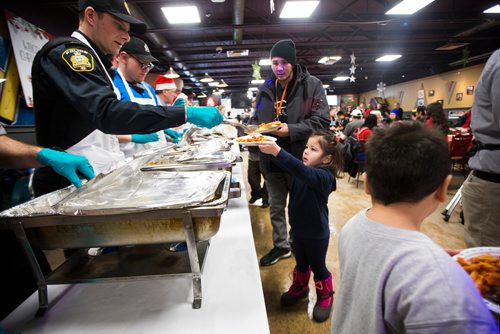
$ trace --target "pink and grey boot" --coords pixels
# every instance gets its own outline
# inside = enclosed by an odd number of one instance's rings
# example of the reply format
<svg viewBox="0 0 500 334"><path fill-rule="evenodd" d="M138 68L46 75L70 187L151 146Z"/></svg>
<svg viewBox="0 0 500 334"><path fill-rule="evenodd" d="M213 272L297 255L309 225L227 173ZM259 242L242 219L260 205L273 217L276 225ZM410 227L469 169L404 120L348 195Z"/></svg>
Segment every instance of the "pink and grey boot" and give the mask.
<svg viewBox="0 0 500 334"><path fill-rule="evenodd" d="M316 292L317 296L317 300L313 310L313 319L318 322L324 322L329 318L331 311L333 303L333 295L334 293L333 288L332 277L331 272L325 280L315 281Z"/></svg>
<svg viewBox="0 0 500 334"><path fill-rule="evenodd" d="M307 272L299 272L295 266L293 273L293 281L292 285L289 290L281 295L281 306L290 306L295 304L304 298L308 296L309 290L308 284L311 272L310 268Z"/></svg>

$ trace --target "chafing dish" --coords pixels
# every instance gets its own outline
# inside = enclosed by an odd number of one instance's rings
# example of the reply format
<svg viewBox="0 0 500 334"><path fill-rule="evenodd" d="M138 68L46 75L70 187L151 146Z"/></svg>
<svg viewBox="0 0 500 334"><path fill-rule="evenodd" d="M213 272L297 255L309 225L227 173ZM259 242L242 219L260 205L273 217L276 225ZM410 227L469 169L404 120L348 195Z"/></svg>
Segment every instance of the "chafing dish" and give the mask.
<svg viewBox="0 0 500 334"><path fill-rule="evenodd" d="M72 186L43 196L0 213L0 225L12 229L23 247L37 279L39 290L39 310L37 315L43 315L48 307L47 284L126 280L153 276L188 275L192 277L194 297L193 308L201 308L201 269L210 239L219 229L221 215L227 203L230 185L231 173L224 170L175 173L163 172L141 172L140 168L150 157L146 156L135 160L111 174L99 177L87 183L80 190L75 190ZM63 248L85 248L102 246L134 246L123 247L115 254L90 257L85 250L80 250L50 274L44 277L33 254L32 246L45 250ZM170 253L166 250L165 243L187 241L188 253ZM167 186L170 181L174 182L172 188L183 193L177 202L171 200L175 193ZM182 179L193 188L180 190ZM148 196L148 201L140 201L143 196Z"/></svg>

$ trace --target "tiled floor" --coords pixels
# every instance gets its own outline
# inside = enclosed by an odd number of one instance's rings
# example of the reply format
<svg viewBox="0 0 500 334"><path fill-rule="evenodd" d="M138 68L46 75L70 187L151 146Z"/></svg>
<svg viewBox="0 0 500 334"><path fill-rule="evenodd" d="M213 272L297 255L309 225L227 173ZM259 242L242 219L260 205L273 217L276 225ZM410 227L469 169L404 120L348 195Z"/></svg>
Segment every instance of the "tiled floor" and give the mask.
<svg viewBox="0 0 500 334"><path fill-rule="evenodd" d="M270 267L261 267L261 274L271 334L318 333L330 333L330 320L320 325L311 320L312 308L315 302L314 283L310 282L309 304L305 301L289 309L283 310L279 304L280 294L285 291L291 283L291 272L294 266L294 257L282 260ZM334 276L334 285L338 286L339 277L337 243L338 233L345 223L356 213L361 209L370 206L370 197L363 192L363 185L362 181L357 189L355 180L348 181L348 175L338 181L336 191L330 195L329 201L331 234L329 250L327 256L327 266ZM443 203L433 214L426 219L422 226L422 231L442 247L455 249L464 247L463 230L459 217L460 205L455 209L449 221L445 222L441 213L448 203ZM259 258L272 248L271 229L268 209L263 209L258 206L249 206L252 222L255 244ZM449 192L449 201L451 199L464 180L462 174L457 174L453 179ZM249 187L246 182L247 195L249 199Z"/></svg>

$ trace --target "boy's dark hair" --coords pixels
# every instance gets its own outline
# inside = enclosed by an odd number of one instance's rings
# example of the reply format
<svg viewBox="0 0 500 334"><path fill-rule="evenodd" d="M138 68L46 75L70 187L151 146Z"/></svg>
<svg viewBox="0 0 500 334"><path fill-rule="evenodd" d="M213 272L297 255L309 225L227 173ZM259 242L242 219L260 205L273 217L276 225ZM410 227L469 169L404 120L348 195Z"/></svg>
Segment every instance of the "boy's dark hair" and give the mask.
<svg viewBox="0 0 500 334"><path fill-rule="evenodd" d="M319 144L325 155L331 155L333 160L327 165L322 165L331 171L337 178L341 178L343 173L343 159L340 145L337 141L334 132L326 129L321 129L312 133L310 137L318 137Z"/></svg>
<svg viewBox="0 0 500 334"><path fill-rule="evenodd" d="M434 192L438 187L451 172L451 168L448 145L441 133L419 122L403 121L397 123L386 129L375 128L373 133L367 143L366 158L366 168L368 188L374 201L387 205L398 202L415 203Z"/></svg>

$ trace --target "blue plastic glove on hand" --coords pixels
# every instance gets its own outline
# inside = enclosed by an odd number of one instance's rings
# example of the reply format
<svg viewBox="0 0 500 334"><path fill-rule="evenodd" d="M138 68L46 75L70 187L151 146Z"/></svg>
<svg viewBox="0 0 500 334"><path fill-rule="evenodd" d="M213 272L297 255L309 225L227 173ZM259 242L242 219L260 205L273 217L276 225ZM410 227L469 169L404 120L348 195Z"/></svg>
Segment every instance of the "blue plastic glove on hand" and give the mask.
<svg viewBox="0 0 500 334"><path fill-rule="evenodd" d="M52 167L56 172L69 180L76 188L80 188L82 184L77 172L79 172L88 180L94 178L95 174L93 169L88 160L83 156L75 155L60 151L45 148L40 150L37 156L37 159L41 164Z"/></svg>
<svg viewBox="0 0 500 334"><path fill-rule="evenodd" d="M178 143L180 139L183 136L180 133L172 129L165 129L164 132L167 135L172 138L172 139L174 143Z"/></svg>
<svg viewBox="0 0 500 334"><path fill-rule="evenodd" d="M159 140L159 137L157 133L152 133L148 134L132 134L131 137L131 141L135 143L141 144L145 144L150 142L154 142Z"/></svg>
<svg viewBox="0 0 500 334"><path fill-rule="evenodd" d="M183 98L178 98L174 101L173 106L184 106L185 104L185 102Z"/></svg>
<svg viewBox="0 0 500 334"><path fill-rule="evenodd" d="M223 119L222 115L220 113L216 107L199 107L189 106L186 107L187 115L187 121L201 127L211 128L221 123Z"/></svg>

